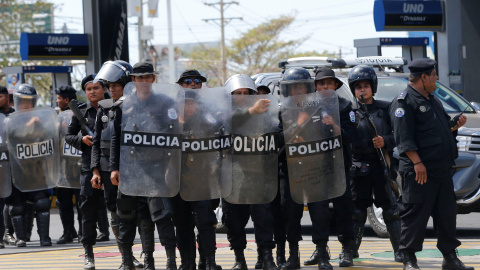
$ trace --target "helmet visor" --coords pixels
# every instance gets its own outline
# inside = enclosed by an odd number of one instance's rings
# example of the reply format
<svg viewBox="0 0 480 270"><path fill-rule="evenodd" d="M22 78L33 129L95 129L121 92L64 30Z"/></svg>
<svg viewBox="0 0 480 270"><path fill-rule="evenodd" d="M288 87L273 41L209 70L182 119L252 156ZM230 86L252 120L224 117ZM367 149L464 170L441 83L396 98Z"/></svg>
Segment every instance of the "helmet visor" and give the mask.
<svg viewBox="0 0 480 270"><path fill-rule="evenodd" d="M20 111L27 110L35 108L37 103L38 97L38 95L30 95L18 94L14 94L13 97L14 103L14 107L15 111Z"/></svg>
<svg viewBox="0 0 480 270"><path fill-rule="evenodd" d="M105 62L100 70L95 77L95 78L93 82L95 83L99 81L100 80L104 81L106 83L110 83L115 82L121 78L122 76L126 76L127 75L127 71L125 67L112 61L109 61Z"/></svg>
<svg viewBox="0 0 480 270"><path fill-rule="evenodd" d="M295 81L280 81L280 91L282 95L286 97L291 96L306 94L315 92L314 80L297 80Z"/></svg>

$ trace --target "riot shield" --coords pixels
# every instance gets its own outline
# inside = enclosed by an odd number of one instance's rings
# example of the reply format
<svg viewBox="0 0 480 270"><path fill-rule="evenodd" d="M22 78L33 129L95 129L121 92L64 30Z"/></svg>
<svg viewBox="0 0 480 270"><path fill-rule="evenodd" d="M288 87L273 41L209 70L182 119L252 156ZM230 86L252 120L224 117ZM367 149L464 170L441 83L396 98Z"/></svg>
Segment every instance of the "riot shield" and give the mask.
<svg viewBox="0 0 480 270"><path fill-rule="evenodd" d="M9 158L6 133L5 120L5 115L0 113L0 198L5 198L10 195L12 190L11 177Z"/></svg>
<svg viewBox="0 0 480 270"><path fill-rule="evenodd" d="M74 188L80 189L80 176L81 172L82 152L65 142L65 138L73 113L71 110L67 110L60 113L57 117L58 128L59 136L59 147L60 151L59 158L59 177L57 183L57 187Z"/></svg>
<svg viewBox="0 0 480 270"><path fill-rule="evenodd" d="M58 134L56 121L57 115L53 109L49 108L41 108L11 113L7 119L6 124L10 156L13 184L20 190L24 192L47 189L55 187L58 179Z"/></svg>
<svg viewBox="0 0 480 270"><path fill-rule="evenodd" d="M183 126L179 119L183 118L184 102L184 95L182 86L174 84L158 84L136 83L134 84L127 84L126 88L132 86L136 89L126 89L130 94L126 96L122 106L122 115L120 153L120 181L119 188L123 194L135 196L158 197L172 197L179 193L182 132Z"/></svg>
<svg viewBox="0 0 480 270"><path fill-rule="evenodd" d="M232 166L232 191L229 196L224 198L229 202L235 204L262 204L271 202L275 197L277 193L278 181L278 141L279 111L278 100L274 97L270 95L232 95L232 122L233 138L232 145L233 151ZM266 112L258 114L251 114L247 111L256 105L258 106L264 104L267 99L270 103Z"/></svg>
<svg viewBox="0 0 480 270"><path fill-rule="evenodd" d="M287 159L291 196L296 203L306 203L326 200L340 196L344 193L346 188L342 146L338 100L337 95L333 89L309 94L281 98L282 105L281 109L285 141L285 148Z"/></svg>
<svg viewBox="0 0 480 270"><path fill-rule="evenodd" d="M231 123L230 117L231 105L231 96L223 86L218 88L185 89L185 100L182 149L181 181L180 194L183 199L187 201L198 201L219 198L227 196L231 190L231 152L230 148L231 142Z"/></svg>

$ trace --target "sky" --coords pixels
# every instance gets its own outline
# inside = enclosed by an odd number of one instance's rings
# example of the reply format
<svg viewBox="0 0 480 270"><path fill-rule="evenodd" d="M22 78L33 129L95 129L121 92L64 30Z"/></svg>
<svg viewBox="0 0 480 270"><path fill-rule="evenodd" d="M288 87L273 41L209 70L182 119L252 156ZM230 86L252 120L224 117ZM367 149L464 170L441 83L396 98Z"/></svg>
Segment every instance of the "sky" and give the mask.
<svg viewBox="0 0 480 270"><path fill-rule="evenodd" d="M353 40L378 37L407 37L407 32L392 31L388 32L375 32L373 13L374 0L241 0L237 0L238 5L232 4L224 11L224 18L241 17L243 20L233 19L225 27L225 37L227 44L230 39L237 38L244 32L258 25L281 15L296 15L295 21L280 37L287 40L309 37L297 50L301 51L317 51L342 52L342 57L356 57ZM206 22L201 19L220 18L220 11L212 6L205 5L205 3L215 3L220 1L216 0L203 1L199 0L171 0L171 4L173 31L173 42L177 44L220 41L220 26L212 22ZM83 11L82 0L46 0L54 4L55 23L55 32L60 32L65 23L70 33L83 33ZM168 43L166 0L160 0L158 6L158 18L150 18L146 16L147 9L146 0L144 0L144 25L154 25L154 38L151 42L156 45ZM130 63L138 62L137 17L129 17L128 22L130 54ZM397 48L386 48L382 53L386 56L401 56L401 50Z"/></svg>

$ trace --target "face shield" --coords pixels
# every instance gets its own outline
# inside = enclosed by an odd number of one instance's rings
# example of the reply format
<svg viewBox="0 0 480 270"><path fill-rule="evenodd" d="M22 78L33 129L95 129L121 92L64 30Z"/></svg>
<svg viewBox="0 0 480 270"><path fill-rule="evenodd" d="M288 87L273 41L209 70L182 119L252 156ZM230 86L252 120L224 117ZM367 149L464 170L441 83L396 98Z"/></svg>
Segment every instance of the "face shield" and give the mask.
<svg viewBox="0 0 480 270"><path fill-rule="evenodd" d="M38 95L28 95L16 93L14 93L13 96L14 103L14 107L15 111L20 111L27 110L35 108L37 103L38 97Z"/></svg>
<svg viewBox="0 0 480 270"><path fill-rule="evenodd" d="M314 81L311 79L307 80L294 80L280 81L280 90L281 94L285 97L300 95L311 93L315 92L315 88Z"/></svg>
<svg viewBox="0 0 480 270"><path fill-rule="evenodd" d="M113 61L108 61L103 64L103 65L100 70L95 77L94 81L92 82L96 83L100 80L102 80L108 83L115 82L119 80L122 76L125 76L129 74L128 70L123 66Z"/></svg>

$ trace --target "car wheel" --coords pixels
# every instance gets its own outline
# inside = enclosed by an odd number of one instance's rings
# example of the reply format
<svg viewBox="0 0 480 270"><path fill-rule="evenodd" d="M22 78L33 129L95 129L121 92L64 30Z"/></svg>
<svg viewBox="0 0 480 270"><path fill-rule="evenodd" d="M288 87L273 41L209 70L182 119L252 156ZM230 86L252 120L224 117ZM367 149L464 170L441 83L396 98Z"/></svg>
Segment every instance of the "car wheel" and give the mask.
<svg viewBox="0 0 480 270"><path fill-rule="evenodd" d="M367 209L367 216L371 227L378 237L382 238L386 238L389 237L389 234L386 227L383 217L382 212L383 212L382 208L378 208L374 205L373 205Z"/></svg>

